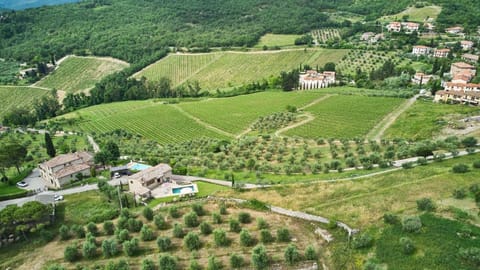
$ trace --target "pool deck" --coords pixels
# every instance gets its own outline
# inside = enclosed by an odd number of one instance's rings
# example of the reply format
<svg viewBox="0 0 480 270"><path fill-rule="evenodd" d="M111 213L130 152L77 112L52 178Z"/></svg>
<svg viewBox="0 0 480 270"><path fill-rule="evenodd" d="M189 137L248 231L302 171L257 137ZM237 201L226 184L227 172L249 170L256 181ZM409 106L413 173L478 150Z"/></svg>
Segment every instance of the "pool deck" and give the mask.
<svg viewBox="0 0 480 270"><path fill-rule="evenodd" d="M170 182L164 183L157 187L151 191L154 198L161 198L175 196L180 196L183 194L173 194L173 189L175 188L179 188L193 186L194 188L194 192L192 193L197 193L198 191L198 186L194 183L190 183L186 185L179 185L174 181Z"/></svg>

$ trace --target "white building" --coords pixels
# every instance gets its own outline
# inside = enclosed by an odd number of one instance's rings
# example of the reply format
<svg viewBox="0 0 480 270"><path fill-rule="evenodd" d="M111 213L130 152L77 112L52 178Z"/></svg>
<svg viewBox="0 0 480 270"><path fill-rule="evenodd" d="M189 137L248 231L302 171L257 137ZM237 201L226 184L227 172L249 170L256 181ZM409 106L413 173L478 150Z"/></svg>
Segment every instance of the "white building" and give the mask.
<svg viewBox="0 0 480 270"><path fill-rule="evenodd" d="M407 33L412 33L416 31L418 32L419 28L420 25L418 23L408 22L405 22L401 23L402 27L405 31Z"/></svg>
<svg viewBox="0 0 480 270"><path fill-rule="evenodd" d="M462 34L464 29L465 28L458 26L453 27L447 28L445 29L446 33L454 35Z"/></svg>
<svg viewBox="0 0 480 270"><path fill-rule="evenodd" d="M433 75L427 75L423 73L418 72L413 76L412 81L412 83L419 85L424 85L428 83L432 78L433 80Z"/></svg>
<svg viewBox="0 0 480 270"><path fill-rule="evenodd" d="M314 89L325 88L335 83L336 79L335 77L336 73L334 72L326 71L322 73L318 73L317 71L313 70L309 70L304 73L300 74L299 83L299 89L306 90L310 89Z"/></svg>
<svg viewBox="0 0 480 270"><path fill-rule="evenodd" d="M473 63L478 63L480 58L478 55L470 54L467 53L462 55L462 59Z"/></svg>
<svg viewBox="0 0 480 270"><path fill-rule="evenodd" d="M402 28L402 24L399 22L392 22L387 25L387 30L393 32L401 32Z"/></svg>
<svg viewBox="0 0 480 270"><path fill-rule="evenodd" d="M472 41L464 40L460 42L462 49L466 51L469 50L471 50L473 47L474 43Z"/></svg>
<svg viewBox="0 0 480 270"><path fill-rule="evenodd" d="M434 57L440 58L444 58L448 57L449 53L450 53L450 49L435 49L434 52Z"/></svg>
<svg viewBox="0 0 480 270"><path fill-rule="evenodd" d="M412 54L417 55L429 55L431 51L433 49L427 46L417 45L412 48Z"/></svg>
<svg viewBox="0 0 480 270"><path fill-rule="evenodd" d="M50 160L40 164L39 165L40 174L45 183L48 187L57 189L69 183L76 178L79 173L83 176L90 176L90 169L93 165L93 157L90 153L86 152L77 152L75 153L65 154L57 156Z"/></svg>

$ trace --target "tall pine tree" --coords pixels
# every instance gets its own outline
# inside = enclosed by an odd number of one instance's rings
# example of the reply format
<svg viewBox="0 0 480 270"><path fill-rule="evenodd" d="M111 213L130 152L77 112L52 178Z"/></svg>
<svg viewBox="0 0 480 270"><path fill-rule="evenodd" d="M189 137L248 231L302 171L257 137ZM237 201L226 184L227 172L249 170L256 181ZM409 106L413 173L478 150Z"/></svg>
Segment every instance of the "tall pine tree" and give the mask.
<svg viewBox="0 0 480 270"><path fill-rule="evenodd" d="M47 152L48 155L53 158L54 157L56 156L56 151L51 138L49 134L50 133L45 133L45 144Z"/></svg>

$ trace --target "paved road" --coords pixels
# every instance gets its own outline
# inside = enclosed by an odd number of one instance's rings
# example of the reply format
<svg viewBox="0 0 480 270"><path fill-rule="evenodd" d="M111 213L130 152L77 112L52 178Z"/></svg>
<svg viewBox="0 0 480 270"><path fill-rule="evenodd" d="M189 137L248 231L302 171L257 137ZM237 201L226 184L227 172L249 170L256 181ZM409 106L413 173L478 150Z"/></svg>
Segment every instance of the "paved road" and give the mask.
<svg viewBox="0 0 480 270"><path fill-rule="evenodd" d="M32 190L37 191L46 190L46 187L43 181L40 176L40 172L38 168L35 168L30 175L26 177L23 181L27 183L29 185L26 187L21 189L29 190Z"/></svg>

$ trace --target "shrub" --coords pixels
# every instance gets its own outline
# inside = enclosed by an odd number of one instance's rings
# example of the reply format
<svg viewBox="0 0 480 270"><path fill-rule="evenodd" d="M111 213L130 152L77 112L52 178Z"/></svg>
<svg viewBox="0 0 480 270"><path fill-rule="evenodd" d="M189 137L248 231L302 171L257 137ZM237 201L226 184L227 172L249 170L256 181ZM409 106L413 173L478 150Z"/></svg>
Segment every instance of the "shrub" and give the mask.
<svg viewBox="0 0 480 270"><path fill-rule="evenodd" d="M82 254L84 258L89 259L93 259L96 255L96 248L95 244L90 241L85 241L82 248Z"/></svg>
<svg viewBox="0 0 480 270"><path fill-rule="evenodd" d="M111 261L105 266L104 270L130 270L130 265L129 267L128 262L122 259L118 261L119 262L115 264L115 262Z"/></svg>
<svg viewBox="0 0 480 270"><path fill-rule="evenodd" d="M358 249L367 248L371 247L373 243L373 239L368 233L365 233L355 236L352 242L352 246L354 249Z"/></svg>
<svg viewBox="0 0 480 270"><path fill-rule="evenodd" d="M159 259L159 269L164 270L176 270L177 268L177 263L176 259L172 256L167 254L163 255L161 255Z"/></svg>
<svg viewBox="0 0 480 270"><path fill-rule="evenodd" d="M421 229L422 225L422 223L420 217L416 216L407 216L402 219L402 227L404 231L409 232L417 232Z"/></svg>
<svg viewBox="0 0 480 270"><path fill-rule="evenodd" d="M129 240L130 239L129 232L128 230L124 229L120 231L118 229L117 231L117 235L116 233L117 239L118 239L120 243L122 243Z"/></svg>
<svg viewBox="0 0 480 270"><path fill-rule="evenodd" d="M238 219L240 223L246 224L251 222L251 217L249 213L245 212L240 212L238 215Z"/></svg>
<svg viewBox="0 0 480 270"><path fill-rule="evenodd" d="M196 250L200 249L201 245L200 239L198 235L199 234L197 234L193 232L190 232L184 237L183 242L184 246L190 251Z"/></svg>
<svg viewBox="0 0 480 270"><path fill-rule="evenodd" d="M417 159L417 162L418 164L424 166L422 165L427 165L428 162L426 158L422 157L421 157Z"/></svg>
<svg viewBox="0 0 480 270"><path fill-rule="evenodd" d="M201 265L196 260L192 259L190 262L188 269L189 270L201 270L203 269Z"/></svg>
<svg viewBox="0 0 480 270"><path fill-rule="evenodd" d="M103 231L104 231L106 235L113 235L115 230L115 227L112 221L105 221L103 225Z"/></svg>
<svg viewBox="0 0 480 270"><path fill-rule="evenodd" d="M253 239L250 233L247 229L245 229L245 228L241 230L240 235L240 244L243 246L247 247L253 244Z"/></svg>
<svg viewBox="0 0 480 270"><path fill-rule="evenodd" d="M85 231L84 227L76 224L71 226L71 231L75 234L77 238L84 238L85 236Z"/></svg>
<svg viewBox="0 0 480 270"><path fill-rule="evenodd" d="M102 241L102 245L101 246L103 255L107 258L116 256L118 254L118 250L117 243L114 239L106 239Z"/></svg>
<svg viewBox="0 0 480 270"><path fill-rule="evenodd" d="M452 167L452 171L455 173L466 173L470 170L469 169L468 165L464 164L457 164Z"/></svg>
<svg viewBox="0 0 480 270"><path fill-rule="evenodd" d="M252 249L252 255L251 260L253 265L255 269L260 270L266 269L268 267L269 261L267 253L265 247L262 245L257 245L256 247Z"/></svg>
<svg viewBox="0 0 480 270"><path fill-rule="evenodd" d="M430 198L423 198L416 201L417 205L417 209L421 211L434 211L436 207L435 206L433 202Z"/></svg>
<svg viewBox="0 0 480 270"><path fill-rule="evenodd" d="M467 148L471 147L475 147L477 144L477 139L473 137L467 137L465 138L461 141L463 145Z"/></svg>
<svg viewBox="0 0 480 270"><path fill-rule="evenodd" d="M180 212L179 212L177 207L175 206L171 206L168 211L170 216L170 217L175 218L179 218L180 216Z"/></svg>
<svg viewBox="0 0 480 270"><path fill-rule="evenodd" d="M69 262L73 262L79 259L80 255L77 248L76 244L72 244L72 245L67 246L64 251L64 259Z"/></svg>
<svg viewBox="0 0 480 270"><path fill-rule="evenodd" d="M168 225L163 216L159 214L158 214L154 216L154 222L157 228L161 230L163 230L168 229Z"/></svg>
<svg viewBox="0 0 480 270"><path fill-rule="evenodd" d="M193 212L188 213L183 216L185 226L188 227L196 227L199 225L198 216L196 213L196 212L191 211Z"/></svg>
<svg viewBox="0 0 480 270"><path fill-rule="evenodd" d="M143 225L143 222L137 219L133 218L129 218L128 221L128 230L131 232L139 232L141 229Z"/></svg>
<svg viewBox="0 0 480 270"><path fill-rule="evenodd" d="M157 240L157 246L158 246L160 251L162 252L166 252L167 251L171 248L172 244L170 238L166 237L158 237Z"/></svg>
<svg viewBox="0 0 480 270"><path fill-rule="evenodd" d="M332 229L338 228L337 227L337 220L333 219L330 219L328 225L327 223L327 228Z"/></svg>
<svg viewBox="0 0 480 270"><path fill-rule="evenodd" d="M467 194L466 195L466 190L462 188L460 189L455 189L453 192L453 197L456 199L463 199L465 198Z"/></svg>
<svg viewBox="0 0 480 270"><path fill-rule="evenodd" d="M480 160L476 160L478 161L474 161L472 165L472 167L476 169L480 169Z"/></svg>
<svg viewBox="0 0 480 270"><path fill-rule="evenodd" d="M212 214L212 220L214 224L220 224L222 223L222 219L220 214L216 212L215 212L213 213Z"/></svg>
<svg viewBox="0 0 480 270"><path fill-rule="evenodd" d="M220 261L216 260L217 259L213 256L210 256L208 259L207 270L220 270L222 267L222 265Z"/></svg>
<svg viewBox="0 0 480 270"><path fill-rule="evenodd" d="M460 249L459 254L462 259L473 266L480 267L480 248L474 247L470 247L472 248L464 248Z"/></svg>
<svg viewBox="0 0 480 270"><path fill-rule="evenodd" d="M318 258L318 257L317 253L315 249L312 245L308 245L310 246L307 246L305 252L305 256L306 260L317 260Z"/></svg>
<svg viewBox="0 0 480 270"><path fill-rule="evenodd" d="M63 266L56 264L50 266L46 269L49 270L66 270Z"/></svg>
<svg viewBox="0 0 480 270"><path fill-rule="evenodd" d="M238 220L231 218L229 221L229 228L231 232L238 232L236 233L240 232L241 229L240 224L238 221Z"/></svg>
<svg viewBox="0 0 480 270"><path fill-rule="evenodd" d="M123 216L122 216L118 219L117 224L117 228L121 229L121 230L129 228L128 227L128 218L127 218Z"/></svg>
<svg viewBox="0 0 480 270"><path fill-rule="evenodd" d="M148 207L145 207L142 212L144 217L148 220L151 221L153 220L154 214L152 209Z"/></svg>
<svg viewBox="0 0 480 270"><path fill-rule="evenodd" d="M289 265L293 265L294 264L300 260L300 255L296 246L292 244L289 244L286 248L284 253L284 257L286 261Z"/></svg>
<svg viewBox="0 0 480 270"><path fill-rule="evenodd" d="M195 212L198 216L202 216L205 215L205 210L203 209L203 205L196 203L191 206L193 212Z"/></svg>
<svg viewBox="0 0 480 270"><path fill-rule="evenodd" d="M98 229L95 223L91 222L87 224L87 231L94 235L94 236L97 235L98 231Z"/></svg>
<svg viewBox="0 0 480 270"><path fill-rule="evenodd" d="M229 243L227 236L225 231L221 229L215 229L213 232L214 237L214 241L216 245L216 246L220 247L221 246L227 246Z"/></svg>
<svg viewBox="0 0 480 270"><path fill-rule="evenodd" d="M290 233L288 229L286 228L281 228L277 230L277 241L282 242L289 242L291 239Z"/></svg>
<svg viewBox="0 0 480 270"><path fill-rule="evenodd" d="M260 241L265 244L270 243L274 241L274 239L272 235L268 229L263 229L261 230L260 231Z"/></svg>
<svg viewBox="0 0 480 270"><path fill-rule="evenodd" d="M177 238L183 238L185 234L185 233L182 226L180 224L176 223L175 222L173 229L173 236Z"/></svg>
<svg viewBox="0 0 480 270"><path fill-rule="evenodd" d="M416 248L413 242L410 238L406 237L402 237L401 239L400 237L400 244L402 247L403 253L407 255L410 255L414 253Z"/></svg>
<svg viewBox="0 0 480 270"><path fill-rule="evenodd" d="M232 253L229 260L230 264L230 266L232 269L241 268L244 264L244 258L236 253Z"/></svg>
<svg viewBox="0 0 480 270"><path fill-rule="evenodd" d="M219 211L221 215L226 215L227 213L227 208L224 202L222 202L219 207Z"/></svg>
<svg viewBox="0 0 480 270"><path fill-rule="evenodd" d="M200 224L200 230L203 235L207 235L211 234L212 230L212 226L211 228L210 224L205 221Z"/></svg>
<svg viewBox="0 0 480 270"><path fill-rule="evenodd" d="M383 217L385 223L390 224L397 224L399 222L399 218L395 215L390 213L385 213Z"/></svg>
<svg viewBox="0 0 480 270"><path fill-rule="evenodd" d="M469 187L469 191L473 194L476 194L479 190L480 192L480 185L478 184L473 184Z"/></svg>
<svg viewBox="0 0 480 270"><path fill-rule="evenodd" d="M140 234L141 240L146 241L150 241L154 240L155 236L154 237L154 232L152 230L148 225L144 224L140 232Z"/></svg>
<svg viewBox="0 0 480 270"><path fill-rule="evenodd" d="M139 241L137 238L133 238L133 239L124 242L123 245L123 250L126 256L134 256L139 250Z"/></svg>
<svg viewBox="0 0 480 270"><path fill-rule="evenodd" d="M148 259L144 259L142 262L142 265L141 270L155 270L156 268L155 269L155 264L152 260Z"/></svg>
<svg viewBox="0 0 480 270"><path fill-rule="evenodd" d="M263 218L259 217L258 219L257 217L257 229L261 230L264 229L268 229L268 227L269 227L267 222Z"/></svg>
<svg viewBox="0 0 480 270"><path fill-rule="evenodd" d="M127 208L123 208L120 213L120 217L123 217L127 219L131 217L132 217L132 216L130 212Z"/></svg>
<svg viewBox="0 0 480 270"><path fill-rule="evenodd" d="M405 169L410 169L414 167L414 162L406 162L402 164L402 168Z"/></svg>
<svg viewBox="0 0 480 270"><path fill-rule="evenodd" d="M67 225L62 225L59 229L59 233L61 241L62 240L68 240L70 237L70 230Z"/></svg>

